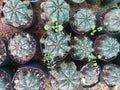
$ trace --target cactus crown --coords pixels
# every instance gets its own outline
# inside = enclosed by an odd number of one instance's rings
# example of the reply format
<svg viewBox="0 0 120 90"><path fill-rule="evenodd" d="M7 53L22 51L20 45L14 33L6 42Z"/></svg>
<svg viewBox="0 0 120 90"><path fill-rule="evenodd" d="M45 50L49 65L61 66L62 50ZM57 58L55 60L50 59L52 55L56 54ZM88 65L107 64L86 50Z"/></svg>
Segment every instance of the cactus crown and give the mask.
<svg viewBox="0 0 120 90"><path fill-rule="evenodd" d="M89 63L87 64L81 68L80 72L81 84L84 86L89 86L93 85L98 82L99 79L100 69L98 66L95 66L91 63Z"/></svg>
<svg viewBox="0 0 120 90"><path fill-rule="evenodd" d="M36 50L36 43L35 39L28 34L26 33L15 33L13 37L9 40L9 47L8 47L10 52L10 56L11 54L15 60L16 57L19 61L19 62L23 62L21 60L25 61L26 59L26 57L27 57L27 60L31 58L31 57L32 56L28 57L27 56L31 55L34 56L31 54L34 54Z"/></svg>
<svg viewBox="0 0 120 90"><path fill-rule="evenodd" d="M53 70L51 73L54 79L51 80L51 83L53 87L53 90L75 90L76 87L80 85L80 80L79 73L76 69L76 67L74 63L72 62L67 63L69 62L66 63L65 61L64 63L62 63L58 69L59 70Z"/></svg>
<svg viewBox="0 0 120 90"><path fill-rule="evenodd" d="M45 47L43 51L45 54L49 54L52 55L53 58L58 57L63 57L70 49L69 45L70 37L69 35L66 35L62 32L56 33L52 32L48 32L48 36L44 39L44 38L41 39L41 43L43 43Z"/></svg>
<svg viewBox="0 0 120 90"><path fill-rule="evenodd" d="M91 41L86 37L79 39L78 37L74 37L75 41L74 46L73 44L74 56L82 60L83 59L88 58L94 50L92 46L93 44L93 42Z"/></svg>
<svg viewBox="0 0 120 90"><path fill-rule="evenodd" d="M45 3L43 8L47 19L49 20L53 20L51 19L54 18L54 17L58 19L58 21L62 23L63 22L68 22L69 20L69 14L70 8L68 4L63 0L47 0Z"/></svg>
<svg viewBox="0 0 120 90"><path fill-rule="evenodd" d="M45 77L44 73L40 70L36 68L30 67L23 67L25 68L21 68L16 72L13 83L14 83L14 89L17 90L22 90L20 89L25 90L43 90L44 87L43 86L45 81Z"/></svg>
<svg viewBox="0 0 120 90"><path fill-rule="evenodd" d="M112 64L107 64L109 65L105 65L103 69L103 74L102 72L103 76L104 77L102 77L104 81L107 85L112 86L119 85L120 83L119 79L120 77L120 67L116 65Z"/></svg>
<svg viewBox="0 0 120 90"><path fill-rule="evenodd" d="M105 36L107 37L100 41L100 42L98 46L99 47L95 47L98 49L99 53L98 53L101 57L102 55L102 59L104 57L106 59L110 59L117 56L120 50L120 45L117 40L117 39L111 37Z"/></svg>
<svg viewBox="0 0 120 90"><path fill-rule="evenodd" d="M0 39L0 64L2 64L6 58L7 54L5 43Z"/></svg>
<svg viewBox="0 0 120 90"><path fill-rule="evenodd" d="M12 90L10 89L11 87L10 80L10 76L5 72L6 71L0 70L0 90Z"/></svg>
<svg viewBox="0 0 120 90"><path fill-rule="evenodd" d="M103 22L103 24L108 31L116 32L120 32L120 20L119 22L120 18L120 9L115 9L111 10L105 14Z"/></svg>
<svg viewBox="0 0 120 90"><path fill-rule="evenodd" d="M6 22L9 24L13 25L14 27L18 27L26 25L29 21L29 19L31 19L33 15L33 12L31 8L29 8L28 9L28 5L30 7L30 2L28 1L14 0L7 0L5 3L4 7L3 5L3 11L5 23Z"/></svg>
<svg viewBox="0 0 120 90"><path fill-rule="evenodd" d="M95 27L95 20L96 20L95 16L91 10L85 9L80 9L80 10L76 12L73 16L74 20L70 22L71 24L71 25L75 26L77 31L82 32L87 32L91 30L91 26L93 26L94 25Z"/></svg>

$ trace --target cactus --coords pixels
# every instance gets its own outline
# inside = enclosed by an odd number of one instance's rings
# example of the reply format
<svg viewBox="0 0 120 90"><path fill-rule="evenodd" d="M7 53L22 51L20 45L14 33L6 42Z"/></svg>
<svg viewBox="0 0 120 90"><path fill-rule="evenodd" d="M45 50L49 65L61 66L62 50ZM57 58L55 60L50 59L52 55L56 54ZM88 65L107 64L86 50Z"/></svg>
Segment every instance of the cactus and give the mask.
<svg viewBox="0 0 120 90"><path fill-rule="evenodd" d="M5 70L4 72L1 68L0 70L0 90L12 90L11 85L11 79L8 73L7 74Z"/></svg>
<svg viewBox="0 0 120 90"><path fill-rule="evenodd" d="M68 4L63 0L46 0L48 1L44 2L45 3L42 8L44 10L45 16L48 20L53 20L51 19L55 17L56 18L57 18L60 23L67 22L69 21L69 14L70 8Z"/></svg>
<svg viewBox="0 0 120 90"><path fill-rule="evenodd" d="M90 86L94 85L99 81L100 71L100 67L99 66L95 66L93 65L95 64L89 63L87 64L81 68L80 72L80 76L81 80L79 81L81 81L81 85L84 86Z"/></svg>
<svg viewBox="0 0 120 90"><path fill-rule="evenodd" d="M69 45L70 37L69 35L66 35L62 32L57 33L51 32L46 33L48 34L46 38L41 38L40 42L42 43L40 44L43 44L45 48L44 47L43 52L44 54L48 54L52 55L52 56L54 59L58 57L59 57L59 59L64 57L66 54L67 53L68 53L70 49Z"/></svg>
<svg viewBox="0 0 120 90"><path fill-rule="evenodd" d="M18 28L22 28L24 26L29 26L31 24L33 15L33 10L32 12L31 6L29 1L14 0L6 0L5 5L3 7L3 12L4 16L2 20L4 22Z"/></svg>
<svg viewBox="0 0 120 90"><path fill-rule="evenodd" d="M104 15L103 24L106 30L108 30L110 32L120 32L120 20L119 22L120 18L120 9L113 9L109 11Z"/></svg>
<svg viewBox="0 0 120 90"><path fill-rule="evenodd" d="M120 80L119 82L120 74L120 67L114 64L107 64L109 65L105 65L103 68L103 72L102 70L103 74L102 72L102 78L105 83L109 86L113 86L120 85Z"/></svg>
<svg viewBox="0 0 120 90"><path fill-rule="evenodd" d="M2 65L6 59L7 57L7 52L6 47L4 42L0 39L0 65Z"/></svg>
<svg viewBox="0 0 120 90"><path fill-rule="evenodd" d="M11 57L19 63L25 63L29 61L34 55L36 51L36 43L35 39L31 36L29 35L31 34L20 32L16 33L11 37L13 38L10 38L9 43L9 47L8 45L10 56L11 54Z"/></svg>
<svg viewBox="0 0 120 90"><path fill-rule="evenodd" d="M51 72L51 73L53 77L52 81L51 79L51 84L53 88L53 90L77 90L75 88L79 86L80 84L80 80L79 73L80 72L76 71L76 67L74 63L72 62L63 62L58 69L56 69L52 71Z"/></svg>
<svg viewBox="0 0 120 90"><path fill-rule="evenodd" d="M84 37L80 39L78 37L74 37L75 41L75 42L72 47L73 49L73 53L74 57L78 58L78 59L82 60L89 57L94 50L92 46L93 44L92 40L91 42L87 37Z"/></svg>
<svg viewBox="0 0 120 90"><path fill-rule="evenodd" d="M85 0L70 0L73 2L77 4L83 3Z"/></svg>
<svg viewBox="0 0 120 90"><path fill-rule="evenodd" d="M117 56L120 50L120 45L117 40L117 39L110 37L109 37L106 35L101 35L103 36L99 36L96 41L95 48L96 54L102 56L102 59L107 59L105 60L113 58Z"/></svg>
<svg viewBox="0 0 120 90"><path fill-rule="evenodd" d="M87 9L81 9L77 11L73 16L74 19L70 21L71 25L76 28L74 29L80 32L87 32L91 30L91 26L93 26L94 25L95 27L95 20L96 20L95 16L91 10Z"/></svg>
<svg viewBox="0 0 120 90"><path fill-rule="evenodd" d="M37 68L30 67L26 66L26 67L19 68L14 76L13 80L14 88L16 90L43 90L45 81L45 77L46 77L43 71Z"/></svg>

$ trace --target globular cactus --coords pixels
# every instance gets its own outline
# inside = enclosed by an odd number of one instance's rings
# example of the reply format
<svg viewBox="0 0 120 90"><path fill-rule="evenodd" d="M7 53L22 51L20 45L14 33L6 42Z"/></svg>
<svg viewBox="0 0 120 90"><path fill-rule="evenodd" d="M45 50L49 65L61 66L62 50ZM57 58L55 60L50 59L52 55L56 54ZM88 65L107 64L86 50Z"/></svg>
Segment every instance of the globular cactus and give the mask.
<svg viewBox="0 0 120 90"><path fill-rule="evenodd" d="M66 35L62 32L56 33L52 32L48 32L47 35L46 39L45 37L41 38L40 42L41 42L42 45L44 45L44 48L41 49L43 49L43 53L45 54L49 54L53 57L51 58L58 60L59 59L63 59L64 56L69 52L70 48L69 44L70 38L70 36L68 35Z"/></svg>
<svg viewBox="0 0 120 90"><path fill-rule="evenodd" d="M107 11L104 16L102 21L104 28L108 31L113 33L116 32L120 32L120 20L119 22L120 18L120 9L112 9L108 11Z"/></svg>
<svg viewBox="0 0 120 90"><path fill-rule="evenodd" d="M92 41L87 38L89 37L77 38L79 37L74 37L75 42L74 42L72 46L73 52L72 50L73 57L75 57L77 59L82 60L89 57L92 53L93 51L94 53L94 50L92 46L93 46L93 42Z"/></svg>
<svg viewBox="0 0 120 90"><path fill-rule="evenodd" d="M101 56L103 60L104 59L107 60L117 57L118 54L120 50L120 45L118 41L117 40L117 39L110 37L106 35L101 35L103 36L99 36L96 40L95 46L95 50L96 54Z"/></svg>
<svg viewBox="0 0 120 90"><path fill-rule="evenodd" d="M87 64L81 68L80 72L80 76L81 80L80 81L82 86L86 87L89 86L95 85L99 80L100 73L101 71L99 66L94 66L94 64L90 63Z"/></svg>
<svg viewBox="0 0 120 90"><path fill-rule="evenodd" d="M34 55L36 51L36 41L30 34L21 32L18 32L16 33L10 38L8 47L10 56L14 59L12 60L14 60L19 63L25 63L29 61Z"/></svg>
<svg viewBox="0 0 120 90"><path fill-rule="evenodd" d="M45 14L40 16L44 17L43 16L47 18L45 19L52 20L52 18L57 18L60 23L67 22L69 21L69 13L70 9L69 4L68 4L63 0L48 0L44 2L43 2L41 6L43 6L41 8L43 9L44 13Z"/></svg>
<svg viewBox="0 0 120 90"><path fill-rule="evenodd" d="M14 76L13 80L14 90L43 90L44 88L45 80L46 78L44 77L46 77L43 71L40 69L32 67L27 66L25 67L19 68Z"/></svg>
<svg viewBox="0 0 120 90"><path fill-rule="evenodd" d="M3 11L2 9L3 13L3 16L2 21L6 23L7 24L9 24L15 27L20 28L25 27L29 27L31 25L33 17L33 10L32 9L29 1L15 0L7 0L3 3L5 3L3 6Z"/></svg>
<svg viewBox="0 0 120 90"><path fill-rule="evenodd" d="M90 31L92 26L94 25L95 27L96 22L95 24L96 19L94 14L91 10L87 9L82 9L78 10L72 17L74 19L70 21L72 27L79 32L86 32Z"/></svg>
<svg viewBox="0 0 120 90"><path fill-rule="evenodd" d="M5 71L1 69L0 70L0 90L12 90L11 78L9 74Z"/></svg>
<svg viewBox="0 0 120 90"><path fill-rule="evenodd" d="M103 67L102 76L103 81L109 86L113 86L120 85L120 80L119 82L120 74L120 67L114 64L109 64L107 65L106 65Z"/></svg>
<svg viewBox="0 0 120 90"><path fill-rule="evenodd" d="M51 76L52 74L53 78L51 81L50 79L53 90L76 90L76 88L80 86L80 78L79 73L76 69L76 67L74 63L72 62L63 62L58 69L54 69L56 70L51 71Z"/></svg>

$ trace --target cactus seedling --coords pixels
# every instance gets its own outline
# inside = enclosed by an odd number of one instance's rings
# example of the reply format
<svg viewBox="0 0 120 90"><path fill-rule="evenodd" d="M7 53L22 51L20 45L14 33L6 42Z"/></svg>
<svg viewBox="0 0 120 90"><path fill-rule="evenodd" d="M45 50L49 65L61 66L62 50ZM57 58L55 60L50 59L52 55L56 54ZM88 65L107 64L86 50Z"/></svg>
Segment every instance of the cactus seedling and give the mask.
<svg viewBox="0 0 120 90"><path fill-rule="evenodd" d="M102 76L103 81L109 86L113 86L120 85L120 80L119 82L120 74L120 67L114 64L109 64L107 65L106 65L103 67Z"/></svg>
<svg viewBox="0 0 120 90"><path fill-rule="evenodd" d="M62 31L64 27L60 24L59 25L59 20L58 22L57 18L53 18L51 23L49 24L51 25L47 24L45 25L44 28L45 30L50 31L61 32Z"/></svg>
<svg viewBox="0 0 120 90"><path fill-rule="evenodd" d="M22 64L28 62L31 58L32 60L32 58L34 55L36 51L36 41L30 34L22 32L18 32L16 33L10 38L8 47L10 56L11 56L11 58L17 62Z"/></svg>
<svg viewBox="0 0 120 90"><path fill-rule="evenodd" d="M73 3L78 4L82 3L86 0L71 0Z"/></svg>
<svg viewBox="0 0 120 90"><path fill-rule="evenodd" d="M14 86L14 90L43 90L44 88L45 80L46 78L44 77L46 77L44 73L41 69L36 68L27 66L28 67L25 67L19 68L14 76L12 81Z"/></svg>
<svg viewBox="0 0 120 90"><path fill-rule="evenodd" d="M83 33L88 32L91 30L91 26L95 25L93 26L97 25L95 23L96 19L95 16L91 10L87 9L81 9L79 10L72 16L73 20L70 21L72 28L78 31L79 32L85 32Z"/></svg>
<svg viewBox="0 0 120 90"><path fill-rule="evenodd" d="M90 63L87 64L81 68L80 72L80 76L81 80L79 81L81 81L81 85L85 87L90 86L92 86L96 84L99 80L100 72L101 71L99 66L94 66L94 64Z"/></svg>
<svg viewBox="0 0 120 90"><path fill-rule="evenodd" d="M70 39L70 36L68 35L66 35L62 32L57 33L51 32L47 32L46 36L46 38L44 34L40 41L41 43L44 47L42 47L42 50L45 55L48 54L53 55L51 57L55 60L60 60L64 58L66 56L70 49L69 43Z"/></svg>
<svg viewBox="0 0 120 90"><path fill-rule="evenodd" d="M1 69L0 70L0 90L12 90L11 78L9 74L5 71Z"/></svg>
<svg viewBox="0 0 120 90"><path fill-rule="evenodd" d="M120 45L117 40L117 39L110 37L106 35L102 35L100 36L96 39L95 46L95 51L96 55L100 55L102 58L100 59L109 60L113 58L117 57L118 54L120 50Z"/></svg>
<svg viewBox="0 0 120 90"><path fill-rule="evenodd" d="M73 57L74 57L80 60L82 60L89 57L90 56L93 51L94 53L94 50L92 46L93 44L92 40L91 42L87 37L80 38L76 37L74 37L75 42L72 46L73 52L72 51Z"/></svg>
<svg viewBox="0 0 120 90"><path fill-rule="evenodd" d="M53 88L53 90L77 90L75 88L79 86L80 86L80 78L79 73L76 69L76 67L74 63L72 62L63 62L58 69L56 69L52 71L51 70L51 74L53 77L52 81L51 79L51 84Z"/></svg>
<svg viewBox="0 0 120 90"><path fill-rule="evenodd" d="M5 0L5 3L4 1L2 12L3 10L3 16L2 21L7 24L11 25L15 27L20 28L26 27L26 28L30 26L31 26L33 19L33 13L32 8L29 1L15 0Z"/></svg>
<svg viewBox="0 0 120 90"><path fill-rule="evenodd" d="M43 10L45 14L44 13L44 17L47 17L44 19L52 20L54 17L58 19L57 20L60 22L58 23L68 22L69 20L69 14L70 8L68 4L63 0L48 0L42 3L45 3L41 5L44 5L41 7Z"/></svg>

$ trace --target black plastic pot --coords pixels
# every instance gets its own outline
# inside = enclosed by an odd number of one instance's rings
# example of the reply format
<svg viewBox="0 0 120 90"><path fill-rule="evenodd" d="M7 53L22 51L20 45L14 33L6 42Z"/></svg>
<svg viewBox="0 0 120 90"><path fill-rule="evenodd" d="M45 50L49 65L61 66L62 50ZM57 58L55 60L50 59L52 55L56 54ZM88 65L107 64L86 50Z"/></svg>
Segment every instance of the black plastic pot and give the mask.
<svg viewBox="0 0 120 90"><path fill-rule="evenodd" d="M86 0L87 3L91 4L95 4L101 1L99 0Z"/></svg>
<svg viewBox="0 0 120 90"><path fill-rule="evenodd" d="M23 85L25 90L26 89L28 89L27 90L32 88L33 89L40 90L44 90L45 87L46 77L47 79L46 74L43 69L39 64L37 64L33 63L35 64L31 64L24 66L20 67L16 72L12 80L13 85L15 90L20 90L18 89L23 88ZM27 81L28 81L29 85L26 85L26 87L24 85L25 85L24 80ZM22 76L23 78L26 77L23 81L23 83L19 81L22 80ZM35 86L39 84L39 87ZM19 86L20 84L21 86L22 87Z"/></svg>
<svg viewBox="0 0 120 90"><path fill-rule="evenodd" d="M29 0L32 6L35 7L39 5L41 0Z"/></svg>
<svg viewBox="0 0 120 90"><path fill-rule="evenodd" d="M119 37L120 32L112 32L108 31L106 27L105 27L103 23L104 17L108 12L114 9L118 9L114 7L113 8L105 9L98 11L96 15L97 21L97 26L99 27L103 27L103 28L102 32L110 36L117 37Z"/></svg>
<svg viewBox="0 0 120 90"><path fill-rule="evenodd" d="M0 66L3 66L9 63L11 60L8 54L8 42L4 39L1 38L0 41L0 57L1 55L0 60Z"/></svg>
<svg viewBox="0 0 120 90"><path fill-rule="evenodd" d="M85 65L81 68L80 72L81 82L81 84L82 86L88 88L88 87L92 87L97 84L100 80L100 76L101 70L100 66L96 65L98 66L94 66L93 63L89 63ZM94 70L95 70L95 71L94 72ZM95 72L96 72L96 73L95 74ZM93 75L92 76L92 74L93 74ZM90 79L90 80L89 81L89 79Z"/></svg>
<svg viewBox="0 0 120 90"><path fill-rule="evenodd" d="M29 20L29 22L24 25L22 25L18 27L16 27L15 28L23 30L29 29L31 26L32 28L32 26L34 23L36 19L36 17L31 4L27 7L30 8L33 12L32 18L29 18L28 22ZM1 15L1 19L5 17L2 9L0 14L1 14L0 17ZM15 27L9 23L10 22L4 21L6 22L2 22L10 26ZM2 6L2 8L3 8L6 2L3 1ZM21 1L22 1L23 0L21 0Z"/></svg>
<svg viewBox="0 0 120 90"><path fill-rule="evenodd" d="M2 84L3 83L2 87L1 85L0 88L2 90L13 90L12 83L12 74L9 72L10 71L5 68L0 68L0 83ZM6 86L3 86L4 85Z"/></svg>
<svg viewBox="0 0 120 90"><path fill-rule="evenodd" d="M98 36L95 41L94 44L95 55L98 56L99 54L98 46L99 46L101 41L105 39L105 38L108 36L104 34L99 36ZM98 60L101 60L105 62L110 62L116 59L117 57L118 56L111 57L113 58L105 59L105 56L100 59Z"/></svg>
<svg viewBox="0 0 120 90"><path fill-rule="evenodd" d="M11 59L20 64L24 64L28 62L33 58L36 53L37 49L37 44L35 39L32 35L22 31L17 31L19 32L14 33L10 39L9 38L8 47L9 54ZM21 50L21 55L24 51L22 50L27 50L27 53L22 56L19 56ZM26 43L24 42L22 42L22 39L21 42L17 39L19 37L20 37L24 40L25 38L26 40L25 39ZM25 46L24 45L26 44L27 48L26 46L27 49L29 46L29 50L25 49ZM12 52L14 51L15 49L17 52L13 54ZM13 42L17 43L15 44L11 42ZM17 54L18 51L19 54ZM18 40L19 42L16 41ZM23 44L21 43L25 43ZM27 45L28 44L30 45ZM12 45L14 46L11 46ZM12 48L13 47L15 48Z"/></svg>

